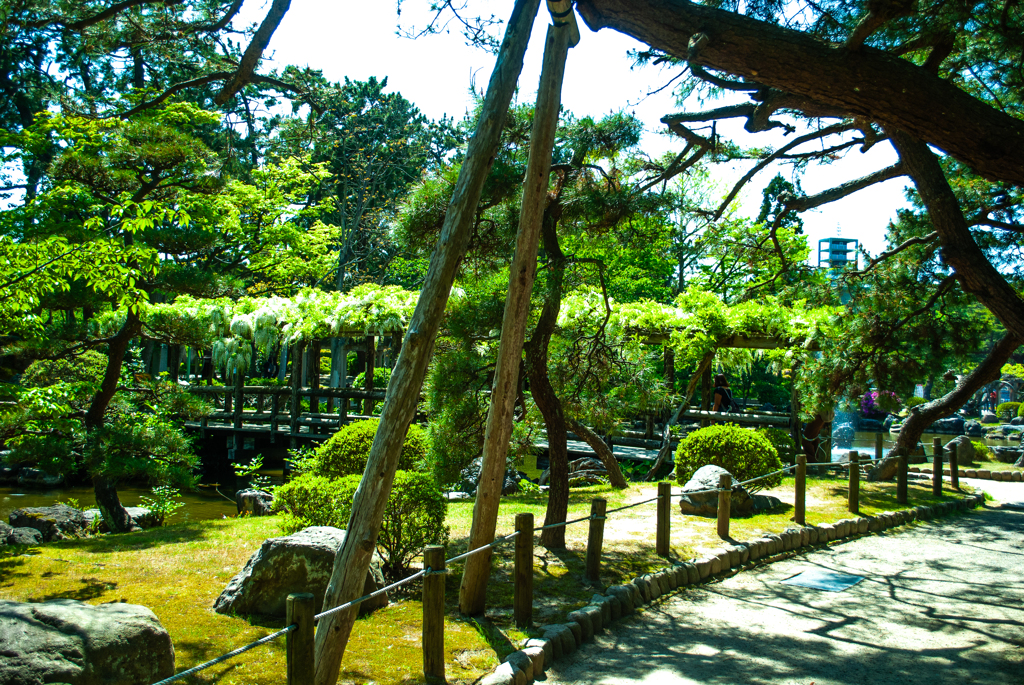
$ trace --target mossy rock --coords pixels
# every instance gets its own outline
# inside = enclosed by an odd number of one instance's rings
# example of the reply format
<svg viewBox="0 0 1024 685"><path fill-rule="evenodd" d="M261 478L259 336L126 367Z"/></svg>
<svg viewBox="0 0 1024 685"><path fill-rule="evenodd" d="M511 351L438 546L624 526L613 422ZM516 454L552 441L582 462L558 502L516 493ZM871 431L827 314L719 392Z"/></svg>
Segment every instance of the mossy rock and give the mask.
<svg viewBox="0 0 1024 685"><path fill-rule="evenodd" d="M338 478L350 475L360 475L364 472L372 443L379 423L376 418L348 424L316 449L314 473L331 478ZM413 424L409 427L399 461L398 470L417 471L426 457L427 443L424 431L417 425Z"/></svg>

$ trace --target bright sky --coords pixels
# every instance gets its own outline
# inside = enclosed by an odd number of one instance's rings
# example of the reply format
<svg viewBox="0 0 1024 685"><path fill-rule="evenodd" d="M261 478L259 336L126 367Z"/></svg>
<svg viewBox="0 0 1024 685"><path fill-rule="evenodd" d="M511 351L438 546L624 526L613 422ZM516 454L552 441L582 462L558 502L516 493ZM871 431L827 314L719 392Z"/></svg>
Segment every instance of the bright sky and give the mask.
<svg viewBox="0 0 1024 685"><path fill-rule="evenodd" d="M271 42L267 55L272 59L266 68L292 64L320 69L329 80L387 78L389 89L399 92L432 119L447 115L460 119L471 106L470 86L485 87L494 63L494 55L466 45L454 22L449 32L411 40L397 36L395 0L363 2L330 2L326 0L300 0L294 2ZM664 135L660 117L679 110L669 89L647 98L648 93L661 87L675 73L649 67L633 69L627 51L647 47L631 38L609 30L593 33L579 20L582 39L569 55L563 92L563 106L578 116L598 116L622 109L635 113L648 127L642 147L651 156L684 148L681 139ZM802 216L815 262L818 239L838 236L858 239L873 255L885 249L885 228L899 206L904 206L904 179L894 179ZM836 164L811 168L802 179L804 192L811 194L894 163L896 153L884 142L863 155L856 151ZM533 99L537 87L548 14L542 3L520 81L520 99ZM719 122L718 133L745 146L779 146L787 140L779 133L746 134L739 119L733 123ZM758 176L741 197L745 214L756 214L763 187L776 173L770 170ZM404 27L426 25L428 0L404 0L401 20ZM506 18L513 4L508 0L474 0L469 9L475 13ZM723 195L751 164L721 165L716 173L723 183ZM248 0L243 10L243 22L259 22L267 8L258 0Z"/></svg>

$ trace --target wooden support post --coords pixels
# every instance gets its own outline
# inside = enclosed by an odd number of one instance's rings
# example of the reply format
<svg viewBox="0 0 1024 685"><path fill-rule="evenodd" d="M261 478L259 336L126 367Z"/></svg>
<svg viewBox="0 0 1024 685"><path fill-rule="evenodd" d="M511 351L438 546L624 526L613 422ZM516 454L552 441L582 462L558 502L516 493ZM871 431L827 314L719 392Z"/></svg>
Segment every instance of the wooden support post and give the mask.
<svg viewBox="0 0 1024 685"><path fill-rule="evenodd" d="M236 368L234 374L234 386L233 390L234 398L233 421L233 436L234 440L233 444L235 452L235 459L240 459L242 448L244 443L241 431L243 423L245 372L240 369Z"/></svg>
<svg viewBox="0 0 1024 685"><path fill-rule="evenodd" d="M901 454L897 460L897 503L905 506L908 502L908 463L909 459L907 455Z"/></svg>
<svg viewBox="0 0 1024 685"><path fill-rule="evenodd" d="M883 433L879 432L875 434L875 458L876 462L882 459L884 450L884 438Z"/></svg>
<svg viewBox="0 0 1024 685"><path fill-rule="evenodd" d="M725 539L729 538L731 500L732 478L730 474L721 474L719 481L719 497L718 508L717 531L720 538Z"/></svg>
<svg viewBox="0 0 1024 685"><path fill-rule="evenodd" d="M371 392L374 388L375 348L375 340L373 336L367 336L366 341L365 365L364 370L364 389ZM372 415L374 407L374 401L368 397L363 400L363 414L368 416Z"/></svg>
<svg viewBox="0 0 1024 685"><path fill-rule="evenodd" d="M595 583L600 583L600 562L602 553L605 516L607 501L602 498L595 498L592 502L586 558L586 578Z"/></svg>
<svg viewBox="0 0 1024 685"><path fill-rule="evenodd" d="M933 496L941 496L942 492L942 463L943 465L942 454L943 449L941 438L937 437L933 439L933 457L932 492Z"/></svg>
<svg viewBox="0 0 1024 685"><path fill-rule="evenodd" d="M423 672L427 683L445 683L444 628L445 604L445 550L443 546L431 545L424 549L424 569L431 570L423 579L422 604L423 617L422 628Z"/></svg>
<svg viewBox="0 0 1024 685"><path fill-rule="evenodd" d="M807 462L806 455L801 451L796 456L795 482L794 489L794 522L799 525L805 525L806 485L806 478Z"/></svg>
<svg viewBox="0 0 1024 685"><path fill-rule="evenodd" d="M278 418L280 411L280 394L275 390L271 396L271 409L270 432L270 439L271 445L275 443L279 423Z"/></svg>
<svg viewBox="0 0 1024 685"><path fill-rule="evenodd" d="M957 443L953 442L950 446L948 461L949 465L951 481L951 486L954 491L959 491L958 458L957 447Z"/></svg>
<svg viewBox="0 0 1024 685"><path fill-rule="evenodd" d="M290 445L292 449L298 448L297 437L299 430L298 420L301 412L301 399L300 395L302 374L303 344L299 343L292 347L292 355L291 388L289 416Z"/></svg>
<svg viewBox="0 0 1024 685"><path fill-rule="evenodd" d="M286 635L286 685L312 685L314 681L314 619L315 611L314 595L309 593L288 594L286 601L286 625L294 624L298 627Z"/></svg>
<svg viewBox="0 0 1024 685"><path fill-rule="evenodd" d="M662 557L668 557L670 553L670 529L671 507L671 483L667 482L658 482L658 489L657 513L656 536L656 553Z"/></svg>
<svg viewBox="0 0 1024 685"><path fill-rule="evenodd" d="M860 465L859 454L856 450L849 453L849 476L848 499L848 511L855 514L859 513L859 495L860 473Z"/></svg>
<svg viewBox="0 0 1024 685"><path fill-rule="evenodd" d="M311 391L319 390L320 368L321 341L314 339L310 343L307 349L306 359L307 367L306 373L307 385ZM314 414L319 413L319 396L315 392L311 392L309 399L309 413ZM311 432L320 432L319 430L313 431L311 428Z"/></svg>
<svg viewBox="0 0 1024 685"><path fill-rule="evenodd" d="M514 622L517 627L530 627L532 623L533 585L533 541L534 519L532 513L518 513L515 519L515 530L519 533L515 539L514 566Z"/></svg>

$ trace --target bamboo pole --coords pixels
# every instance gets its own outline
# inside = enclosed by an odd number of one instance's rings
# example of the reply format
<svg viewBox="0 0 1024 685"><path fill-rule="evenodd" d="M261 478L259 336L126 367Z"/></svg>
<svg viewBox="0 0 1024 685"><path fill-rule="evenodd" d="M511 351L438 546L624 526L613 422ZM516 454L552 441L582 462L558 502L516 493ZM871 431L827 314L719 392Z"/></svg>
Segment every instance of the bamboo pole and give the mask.
<svg viewBox="0 0 1024 685"><path fill-rule="evenodd" d="M529 159L525 177L519 229L506 300L490 405L486 421L480 478L477 490L469 543L470 550L486 545L494 539L510 434L531 293L535 275L540 232L546 202L554 137L558 121L561 91L569 40L569 29L549 26L533 124ZM491 551L470 556L467 560L460 589L460 610L466 615L478 615L484 612L487 583L490 575Z"/></svg>
<svg viewBox="0 0 1024 685"><path fill-rule="evenodd" d="M408 427L414 417L419 396L454 279L467 249L476 217L483 186L497 151L507 112L522 69L523 60L540 0L516 0L485 96L475 132L469 141L459 175L416 307L408 326L400 357L392 375L378 428L360 485L355 494L345 542L337 552L324 603L326 609L332 608L361 594ZM336 682L356 613L354 608L322 618L316 636L316 685L332 685Z"/></svg>

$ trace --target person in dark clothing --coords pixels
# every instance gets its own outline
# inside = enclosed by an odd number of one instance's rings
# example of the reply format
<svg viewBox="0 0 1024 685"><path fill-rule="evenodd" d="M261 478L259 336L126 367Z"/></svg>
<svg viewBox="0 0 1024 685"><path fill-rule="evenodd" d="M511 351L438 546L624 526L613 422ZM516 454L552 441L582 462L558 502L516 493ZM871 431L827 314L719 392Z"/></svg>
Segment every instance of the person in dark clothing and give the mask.
<svg viewBox="0 0 1024 685"><path fill-rule="evenodd" d="M714 379L713 412L728 412L732 410L733 404L733 399L726 376L723 374L717 374Z"/></svg>

